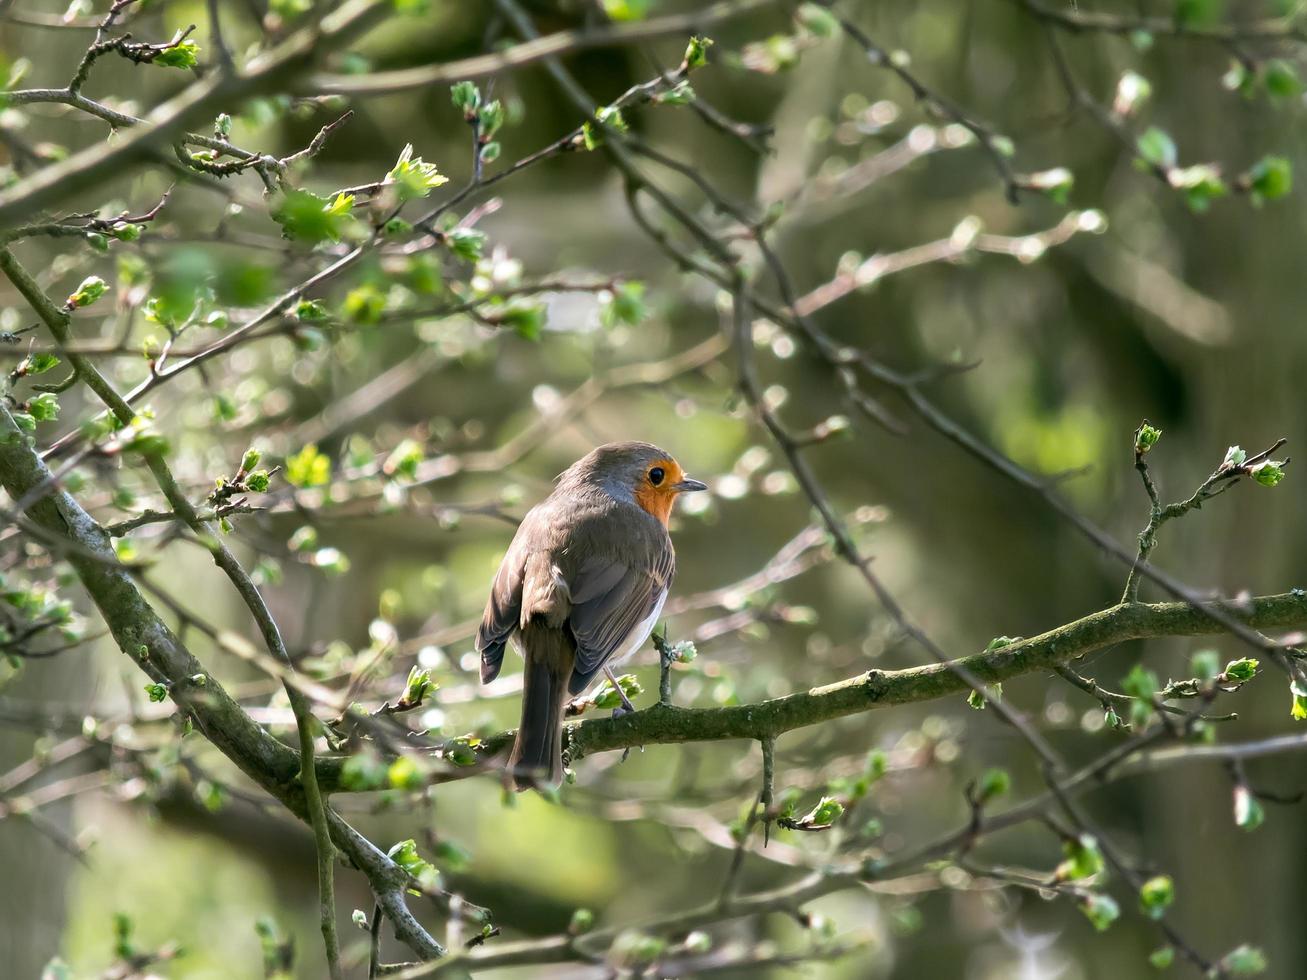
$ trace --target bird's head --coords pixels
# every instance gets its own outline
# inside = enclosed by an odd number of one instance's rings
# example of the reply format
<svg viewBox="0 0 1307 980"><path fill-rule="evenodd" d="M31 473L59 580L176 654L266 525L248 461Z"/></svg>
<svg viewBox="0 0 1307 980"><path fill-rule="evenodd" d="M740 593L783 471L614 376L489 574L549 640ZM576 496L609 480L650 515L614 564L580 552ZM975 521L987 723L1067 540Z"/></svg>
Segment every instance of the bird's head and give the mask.
<svg viewBox="0 0 1307 980"><path fill-rule="evenodd" d="M707 490L706 484L690 478L672 455L657 446L641 442L609 443L598 447L566 471L561 478L563 483L577 483L601 488L615 499L633 502L666 525L676 498L682 493Z"/></svg>

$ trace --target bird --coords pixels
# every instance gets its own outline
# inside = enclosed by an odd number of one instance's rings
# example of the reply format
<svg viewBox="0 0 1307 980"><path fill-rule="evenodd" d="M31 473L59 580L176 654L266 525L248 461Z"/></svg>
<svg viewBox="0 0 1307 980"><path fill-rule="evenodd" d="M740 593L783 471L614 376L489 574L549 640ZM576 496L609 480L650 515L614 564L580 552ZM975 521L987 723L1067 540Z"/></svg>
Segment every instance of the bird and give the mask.
<svg viewBox="0 0 1307 980"><path fill-rule="evenodd" d="M517 790L558 787L562 781L562 718L569 699L583 692L602 670L617 689L624 706L615 713L634 710L612 674L612 666L637 651L653 632L675 575L675 556L667 525L675 502L682 493L708 490L706 483L690 478L670 453L648 442L616 442L597 447L561 474L552 493L524 517L496 573L474 645L480 656L482 683L490 683L500 672L506 646L511 640L525 660L521 719L506 769Z"/></svg>

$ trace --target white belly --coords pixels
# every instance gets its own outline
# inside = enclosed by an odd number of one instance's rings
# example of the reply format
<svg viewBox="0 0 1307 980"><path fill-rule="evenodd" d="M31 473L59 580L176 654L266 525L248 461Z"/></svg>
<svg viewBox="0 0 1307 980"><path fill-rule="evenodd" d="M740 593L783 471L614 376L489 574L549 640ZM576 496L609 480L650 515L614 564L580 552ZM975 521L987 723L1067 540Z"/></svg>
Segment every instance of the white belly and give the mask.
<svg viewBox="0 0 1307 980"><path fill-rule="evenodd" d="M648 618L636 625L623 645L618 648L607 663L608 667L615 667L624 662L641 649L649 637L657 623L666 600L669 590L664 590Z"/></svg>

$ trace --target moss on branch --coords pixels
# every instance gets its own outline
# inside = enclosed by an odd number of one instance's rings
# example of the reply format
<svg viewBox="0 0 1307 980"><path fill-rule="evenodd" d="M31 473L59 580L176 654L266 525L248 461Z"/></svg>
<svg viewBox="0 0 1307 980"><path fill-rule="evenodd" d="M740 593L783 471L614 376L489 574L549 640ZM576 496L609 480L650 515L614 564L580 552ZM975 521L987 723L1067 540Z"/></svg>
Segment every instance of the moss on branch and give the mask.
<svg viewBox="0 0 1307 980"><path fill-rule="evenodd" d="M1225 628L1201 609L1182 602L1121 604L1096 612L1032 638L942 664L887 671L873 670L827 685L757 703L714 708L686 708L660 704L617 719L597 718L571 723L566 728L567 747L573 763L586 755L647 745L738 739L763 740L800 728L885 707L965 695L970 689L955 667L989 684L1060 666L1107 646L1136 639L1221 633ZM1307 626L1307 593L1297 591L1213 605L1254 629L1295 629ZM330 791L340 791L343 756L319 758L319 781ZM513 732L506 731L481 739L477 754L488 760L511 744Z"/></svg>

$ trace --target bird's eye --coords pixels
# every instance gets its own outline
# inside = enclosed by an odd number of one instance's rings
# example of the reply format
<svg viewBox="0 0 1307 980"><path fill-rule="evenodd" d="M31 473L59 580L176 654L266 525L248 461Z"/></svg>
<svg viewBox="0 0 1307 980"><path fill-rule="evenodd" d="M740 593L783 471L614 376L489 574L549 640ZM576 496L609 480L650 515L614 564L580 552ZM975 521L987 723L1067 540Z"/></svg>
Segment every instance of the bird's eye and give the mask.
<svg viewBox="0 0 1307 980"><path fill-rule="evenodd" d="M665 477L665 472L663 468L659 467L654 467L649 471L648 476L650 482L653 486L657 486L661 484Z"/></svg>

